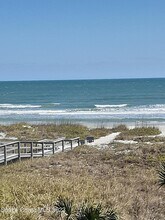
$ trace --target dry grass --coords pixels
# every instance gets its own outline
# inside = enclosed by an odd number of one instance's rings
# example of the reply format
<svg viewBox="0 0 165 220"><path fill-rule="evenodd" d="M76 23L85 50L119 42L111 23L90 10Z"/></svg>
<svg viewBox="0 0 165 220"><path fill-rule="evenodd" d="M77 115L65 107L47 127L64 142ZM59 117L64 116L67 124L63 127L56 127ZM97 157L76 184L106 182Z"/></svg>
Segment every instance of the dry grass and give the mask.
<svg viewBox="0 0 165 220"><path fill-rule="evenodd" d="M47 124L35 125L31 125L24 123L19 123L21 124L16 124L5 126L0 126L0 132L3 132L7 134L7 137L16 137L20 140L38 140L47 138L50 139L54 139L60 137L72 138L78 136L82 139L87 138L85 137L91 135L96 138L112 133L112 129L102 128L90 129L84 126L77 124L68 124L70 123L56 125L58 124Z"/></svg>
<svg viewBox="0 0 165 220"><path fill-rule="evenodd" d="M165 161L165 152L164 143L158 143L153 141L151 145L141 142L134 144L130 144L124 145L120 143L112 143L107 149L101 150L91 147L84 146L78 147L71 151L54 155L50 157L30 160L26 160L5 166L0 166L0 209L1 207L0 219L5 220L13 219L14 220L33 220L40 219L45 220L60 219L54 216L52 209L59 195L72 199L75 205L74 210L81 205L84 201L93 204L102 203L103 209L113 208L117 213L121 220L164 220L165 214L165 196L164 189L158 187L158 173L159 163ZM70 129L68 134L68 125L63 125L58 131L55 125L48 126L40 125L30 128L24 127L27 133L27 129L36 129L36 134L37 138L47 134L45 138L52 137L53 134L66 136L72 135L79 136L80 130L85 135L89 134L97 136L112 132L112 130L100 129L96 129L90 130L85 127L74 125ZM8 131L11 136L21 130L19 126L13 125ZM122 130L120 125L115 131ZM42 134L41 136L37 136L38 134ZM126 127L123 132L126 132Z"/></svg>
<svg viewBox="0 0 165 220"><path fill-rule="evenodd" d="M59 195L73 199L74 204L78 206L85 201L92 203L102 203L105 210L110 207L116 210L121 219L128 220L149 220L153 219L158 220L164 220L165 212L164 205L165 197L164 190L158 187L158 176L157 171L160 159L160 155L164 156L165 152L163 145L149 146L138 145L135 150L135 146L119 146L116 144L115 149L98 150L92 147L82 146L77 148L72 151L58 154L48 158L28 160L22 162L0 167L0 186L0 207L27 208L52 207ZM24 211L17 213L8 213L4 212L0 214L0 219L53 219L52 214L47 211L44 213L40 212L31 213ZM129 153L124 153L127 148L134 150Z"/></svg>
<svg viewBox="0 0 165 220"><path fill-rule="evenodd" d="M161 133L159 129L155 127L136 127L132 129L129 129L121 130L121 132L119 136L118 137L119 140L132 140L132 139L134 140L136 138L140 138L138 137L142 138L150 136L159 135Z"/></svg>

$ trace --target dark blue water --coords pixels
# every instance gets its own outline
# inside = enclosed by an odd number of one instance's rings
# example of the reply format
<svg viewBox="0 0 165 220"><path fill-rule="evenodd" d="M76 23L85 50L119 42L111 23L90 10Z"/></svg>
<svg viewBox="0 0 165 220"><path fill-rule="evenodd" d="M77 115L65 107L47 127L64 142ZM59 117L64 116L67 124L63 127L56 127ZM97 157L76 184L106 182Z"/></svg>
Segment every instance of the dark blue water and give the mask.
<svg viewBox="0 0 165 220"><path fill-rule="evenodd" d="M72 121L77 122L81 121L90 122L113 122L117 121L122 122L139 121L137 120L150 121L165 121L165 79L116 79L114 80L84 80L62 81L39 81L17 82L0 82L0 123L10 123L23 121L36 122L47 122Z"/></svg>

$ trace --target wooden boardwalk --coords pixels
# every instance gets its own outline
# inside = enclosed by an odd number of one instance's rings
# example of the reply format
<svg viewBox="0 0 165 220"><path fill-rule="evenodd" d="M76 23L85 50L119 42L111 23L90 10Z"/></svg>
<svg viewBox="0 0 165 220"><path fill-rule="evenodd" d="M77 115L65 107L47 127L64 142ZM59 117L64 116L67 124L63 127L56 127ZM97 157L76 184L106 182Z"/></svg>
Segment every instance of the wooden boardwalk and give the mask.
<svg viewBox="0 0 165 220"><path fill-rule="evenodd" d="M18 141L10 143L5 144L0 146L0 164L4 164L7 165L7 163L13 160L21 160L21 158L29 158L40 157L49 156L54 154L58 152L63 152L66 150L72 150L73 147L79 146L80 142L79 136L75 138L71 139L64 139L64 138L53 140L55 141L49 141L45 140L39 141Z"/></svg>

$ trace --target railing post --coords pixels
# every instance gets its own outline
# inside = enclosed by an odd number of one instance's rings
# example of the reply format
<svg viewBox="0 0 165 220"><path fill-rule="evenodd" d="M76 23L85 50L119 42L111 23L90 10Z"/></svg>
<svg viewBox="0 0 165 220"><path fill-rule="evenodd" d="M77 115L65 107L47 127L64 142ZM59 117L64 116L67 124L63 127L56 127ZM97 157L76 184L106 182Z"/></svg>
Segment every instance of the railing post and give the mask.
<svg viewBox="0 0 165 220"><path fill-rule="evenodd" d="M42 157L44 157L44 143L41 143L42 149Z"/></svg>
<svg viewBox="0 0 165 220"><path fill-rule="evenodd" d="M27 153L27 145L28 144L24 143L24 153Z"/></svg>
<svg viewBox="0 0 165 220"><path fill-rule="evenodd" d="M64 152L64 140L62 140L62 152Z"/></svg>
<svg viewBox="0 0 165 220"><path fill-rule="evenodd" d="M72 139L70 142L71 146L71 151L73 147Z"/></svg>
<svg viewBox="0 0 165 220"><path fill-rule="evenodd" d="M5 144L4 147L4 164L7 165L7 148L6 150L7 146Z"/></svg>
<svg viewBox="0 0 165 220"><path fill-rule="evenodd" d="M30 143L31 147L30 145L31 153L31 158L33 158L33 142Z"/></svg>
<svg viewBox="0 0 165 220"><path fill-rule="evenodd" d="M11 146L13 149L13 154L17 154L16 153L15 145L13 143ZM10 145L9 144L9 146L10 146Z"/></svg>
<svg viewBox="0 0 165 220"><path fill-rule="evenodd" d="M53 143L52 146L52 151L54 155L55 152L55 143Z"/></svg>
<svg viewBox="0 0 165 220"><path fill-rule="evenodd" d="M18 142L18 159L21 160L21 153L20 146L20 142Z"/></svg>

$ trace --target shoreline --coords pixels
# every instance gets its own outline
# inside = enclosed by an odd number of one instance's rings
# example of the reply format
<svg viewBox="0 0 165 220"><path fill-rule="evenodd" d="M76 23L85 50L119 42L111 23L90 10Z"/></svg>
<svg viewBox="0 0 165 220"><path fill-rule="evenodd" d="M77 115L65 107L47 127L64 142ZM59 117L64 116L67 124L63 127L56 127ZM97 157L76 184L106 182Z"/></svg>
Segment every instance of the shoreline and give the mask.
<svg viewBox="0 0 165 220"><path fill-rule="evenodd" d="M65 124L72 124L70 125L76 124L88 127L89 128L112 128L121 125L125 125L130 128L137 127L165 127L165 121L145 121L141 120L133 121L104 121L98 120L98 121L74 120L59 120L55 121L53 120L45 121L47 120L37 121L33 121L23 120L21 121L12 121L4 122L0 121L0 125L7 126L15 124L21 124L40 125L45 125L54 124L58 125Z"/></svg>

